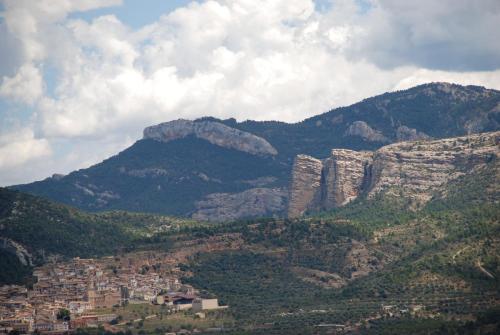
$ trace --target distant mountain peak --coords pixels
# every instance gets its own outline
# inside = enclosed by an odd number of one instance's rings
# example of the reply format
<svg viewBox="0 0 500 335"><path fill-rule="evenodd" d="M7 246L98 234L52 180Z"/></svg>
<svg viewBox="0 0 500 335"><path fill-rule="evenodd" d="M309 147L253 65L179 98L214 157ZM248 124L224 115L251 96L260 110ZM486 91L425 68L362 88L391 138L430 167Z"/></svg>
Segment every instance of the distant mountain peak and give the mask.
<svg viewBox="0 0 500 335"><path fill-rule="evenodd" d="M278 152L269 142L262 138L247 132L233 128L218 122L210 121L193 121L182 119L171 121L152 126L144 129L144 139L151 139L162 142L168 142L190 136L205 140L215 145L231 149L234 149L256 155L276 155Z"/></svg>

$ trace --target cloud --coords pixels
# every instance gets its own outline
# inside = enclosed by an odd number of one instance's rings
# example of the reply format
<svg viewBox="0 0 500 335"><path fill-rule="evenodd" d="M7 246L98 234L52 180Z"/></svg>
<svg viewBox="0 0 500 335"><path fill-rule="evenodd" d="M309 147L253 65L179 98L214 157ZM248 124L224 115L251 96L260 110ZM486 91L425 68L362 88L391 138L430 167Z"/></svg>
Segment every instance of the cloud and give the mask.
<svg viewBox="0 0 500 335"><path fill-rule="evenodd" d="M0 48L1 52L0 63L0 78L7 76L9 77L15 75L16 69L22 65L24 61L22 46L21 41L11 34L9 32L5 23L0 16Z"/></svg>
<svg viewBox="0 0 500 335"><path fill-rule="evenodd" d="M10 133L2 134L0 137L0 171L17 167L33 160L36 160L51 155L51 149L47 139L35 139L32 131L28 128L23 128Z"/></svg>
<svg viewBox="0 0 500 335"><path fill-rule="evenodd" d="M5 12L0 27L9 34L0 43L14 45L9 62L0 60L1 96L31 106L35 112L27 122L32 134L32 142L49 144L53 149L51 158L38 162L35 176L27 165L6 172L17 181L88 166L121 149L139 137L144 126L179 118L195 118L208 115L225 118L296 121L377 94L429 81L449 81L500 88L500 45L495 41L500 40L495 23L499 21L498 1L486 0L479 3L471 0L419 1L371 0L363 2L351 0L336 0L318 12L313 0L228 0L192 2L139 29L133 29L112 15L98 17L91 21L71 18L70 13L121 4L119 0L4 0ZM46 69L53 69L53 77L49 82ZM79 152L76 158L70 152Z"/></svg>
<svg viewBox="0 0 500 335"><path fill-rule="evenodd" d="M19 69L15 76L11 77L4 77L0 89L0 95L20 102L32 105L43 95L43 80L41 75L39 69L31 64L25 64L19 68Z"/></svg>
<svg viewBox="0 0 500 335"><path fill-rule="evenodd" d="M351 15L347 17L351 24L358 27L358 35L353 39L348 53L350 57L366 59L384 68L390 68L407 65L413 65L430 69L452 71L488 71L500 68L500 31L497 26L500 21L500 2L496 0L477 1L473 0L444 0L440 1L428 0L410 1L388 0L372 0L370 9L366 15Z"/></svg>

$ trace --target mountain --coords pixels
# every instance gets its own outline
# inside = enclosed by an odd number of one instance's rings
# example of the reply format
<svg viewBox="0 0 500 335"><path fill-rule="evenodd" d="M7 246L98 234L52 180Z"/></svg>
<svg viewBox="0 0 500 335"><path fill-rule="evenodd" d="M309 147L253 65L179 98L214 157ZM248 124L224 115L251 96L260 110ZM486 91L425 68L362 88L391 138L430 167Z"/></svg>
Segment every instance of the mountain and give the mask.
<svg viewBox="0 0 500 335"><path fill-rule="evenodd" d="M395 142L444 138L500 130L500 92L475 86L462 86L444 83L432 83L367 99L348 107L339 108L294 124L272 121L263 122L251 121L237 122L233 119L223 120L208 117L193 121L179 120L145 128L143 139L117 155L89 168L73 172L66 176L58 175L36 183L13 186L13 188L42 196L90 211L100 211L118 209L183 216L212 221L265 216L282 216L286 214L291 171L296 154L302 154L322 158L330 156L332 149L373 150Z"/></svg>

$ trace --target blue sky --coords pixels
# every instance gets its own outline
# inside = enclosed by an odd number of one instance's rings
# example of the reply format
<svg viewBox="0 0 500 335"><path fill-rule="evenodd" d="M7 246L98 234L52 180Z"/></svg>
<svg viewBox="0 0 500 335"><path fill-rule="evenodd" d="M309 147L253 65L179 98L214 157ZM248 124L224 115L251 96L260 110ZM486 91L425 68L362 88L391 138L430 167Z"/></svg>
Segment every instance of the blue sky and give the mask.
<svg viewBox="0 0 500 335"><path fill-rule="evenodd" d="M74 13L69 16L71 17L84 19L89 21L97 17L105 15L115 15L122 21L133 28L138 28L156 21L160 16L170 12L179 7L184 6L193 1L183 0L123 0L123 5L97 9L84 12Z"/></svg>

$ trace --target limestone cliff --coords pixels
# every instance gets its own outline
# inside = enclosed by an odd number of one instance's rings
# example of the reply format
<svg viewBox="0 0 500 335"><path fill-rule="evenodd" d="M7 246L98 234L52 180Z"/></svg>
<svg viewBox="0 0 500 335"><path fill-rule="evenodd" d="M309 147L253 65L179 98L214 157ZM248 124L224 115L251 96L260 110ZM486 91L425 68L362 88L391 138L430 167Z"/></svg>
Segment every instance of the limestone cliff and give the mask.
<svg viewBox="0 0 500 335"><path fill-rule="evenodd" d="M180 119L148 127L144 129L144 139L152 139L163 142L168 142L186 137L192 135L198 138L203 139L213 144L230 149L234 149L250 153L256 155L276 155L277 151L271 144L264 139L253 134L230 127L218 122L208 121L193 121Z"/></svg>
<svg viewBox="0 0 500 335"><path fill-rule="evenodd" d="M288 217L294 217L302 215L306 210L311 209L315 206L318 202L321 192L322 161L306 155L298 155L295 159L292 171L292 180L290 188L288 210Z"/></svg>
<svg viewBox="0 0 500 335"><path fill-rule="evenodd" d="M324 180L322 184L322 207L327 208L335 208L346 204L357 197L363 188L365 180L369 180L371 172L370 168L372 161L372 152L358 152L350 150L340 149L333 149L331 156L324 161L323 168Z"/></svg>
<svg viewBox="0 0 500 335"><path fill-rule="evenodd" d="M243 218L262 217L283 214L286 208L286 202L288 194L286 189L280 188L252 188L239 193L216 193L210 194L202 200L195 203L196 211L193 213L192 218L204 221L229 221Z"/></svg>
<svg viewBox="0 0 500 335"><path fill-rule="evenodd" d="M369 180L373 152L357 152L352 150L342 149L333 149L330 157L322 161L312 157L304 155L298 155L295 161L292 172L292 180L290 190L288 212L288 217L297 217L309 210L318 210L335 208L346 204L357 197L366 185L367 180Z"/></svg>
<svg viewBox="0 0 500 335"><path fill-rule="evenodd" d="M386 137L379 131L374 129L364 121L355 121L348 127L344 135L345 136L357 136L362 138L367 141L376 142L390 142L390 140Z"/></svg>
<svg viewBox="0 0 500 335"><path fill-rule="evenodd" d="M441 140L409 142L404 142L385 146L375 152L368 196L371 197L383 191L388 191L395 195L411 199L417 205L423 204L432 198L433 194L438 191L449 182L493 160L498 160L500 153L500 132L494 132Z"/></svg>
<svg viewBox="0 0 500 335"><path fill-rule="evenodd" d="M413 206L420 206L430 200L436 192L440 191L451 181L491 162L498 162L500 154L500 131L447 139L428 141L403 142L385 146L374 152L358 152L350 150L334 149L330 157L322 161L312 157L301 155L297 156L292 173L288 210L288 217L298 217L308 210L326 210L345 205L362 194L370 198L381 192L409 199Z"/></svg>

